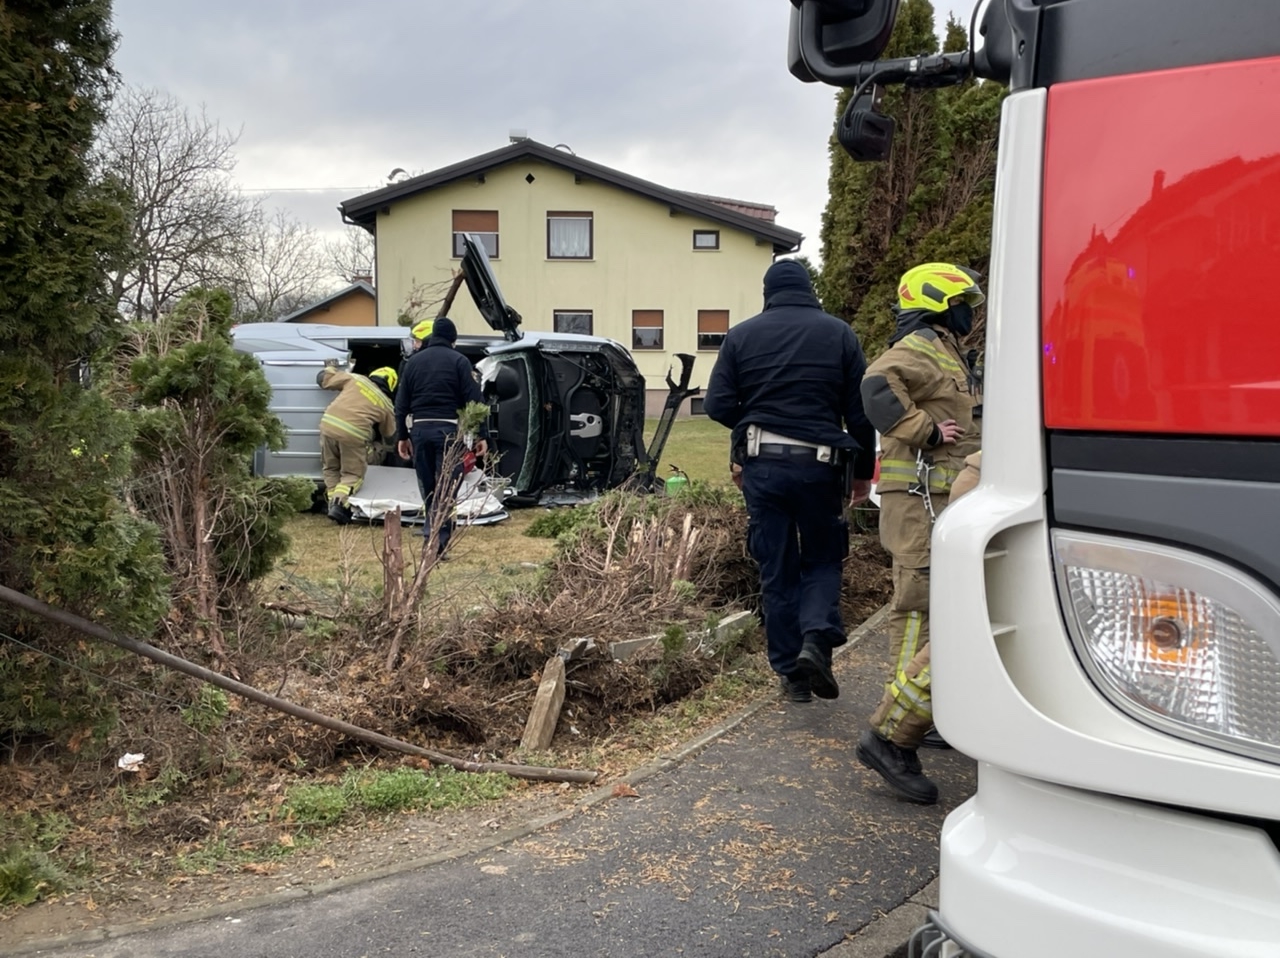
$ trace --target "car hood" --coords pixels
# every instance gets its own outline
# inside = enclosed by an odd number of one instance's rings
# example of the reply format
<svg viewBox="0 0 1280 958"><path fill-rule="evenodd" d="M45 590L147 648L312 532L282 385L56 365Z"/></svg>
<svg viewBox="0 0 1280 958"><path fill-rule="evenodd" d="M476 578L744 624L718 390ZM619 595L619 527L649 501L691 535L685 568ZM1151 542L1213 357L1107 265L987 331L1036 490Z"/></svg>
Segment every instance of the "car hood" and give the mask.
<svg viewBox="0 0 1280 958"><path fill-rule="evenodd" d="M470 293L478 309L488 324L508 341L520 340L522 334L519 328L522 320L521 315L505 301L492 269L487 253L478 237L468 233L463 233L464 253L461 266Z"/></svg>

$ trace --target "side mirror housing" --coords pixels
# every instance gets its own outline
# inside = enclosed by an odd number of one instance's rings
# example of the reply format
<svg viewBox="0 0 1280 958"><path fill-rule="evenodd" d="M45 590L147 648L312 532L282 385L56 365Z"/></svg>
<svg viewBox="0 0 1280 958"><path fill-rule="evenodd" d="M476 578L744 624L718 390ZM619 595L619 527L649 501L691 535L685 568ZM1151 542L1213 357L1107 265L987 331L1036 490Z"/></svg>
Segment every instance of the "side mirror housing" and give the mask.
<svg viewBox="0 0 1280 958"><path fill-rule="evenodd" d="M836 85L847 85L858 82L857 70L860 65L876 59L888 44L899 6L899 0L793 0L788 41L788 64L790 72L804 82L820 81Z"/></svg>

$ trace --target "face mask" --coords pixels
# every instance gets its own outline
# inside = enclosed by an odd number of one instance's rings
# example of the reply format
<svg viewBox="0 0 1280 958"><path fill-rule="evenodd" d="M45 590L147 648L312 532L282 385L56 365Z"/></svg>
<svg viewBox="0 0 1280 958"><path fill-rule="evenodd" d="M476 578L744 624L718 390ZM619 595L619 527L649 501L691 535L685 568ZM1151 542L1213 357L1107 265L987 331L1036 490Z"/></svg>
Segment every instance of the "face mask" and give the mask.
<svg viewBox="0 0 1280 958"><path fill-rule="evenodd" d="M972 330L974 314L972 305L967 302L960 302L949 307L949 313L948 326L957 336L962 337L966 335Z"/></svg>

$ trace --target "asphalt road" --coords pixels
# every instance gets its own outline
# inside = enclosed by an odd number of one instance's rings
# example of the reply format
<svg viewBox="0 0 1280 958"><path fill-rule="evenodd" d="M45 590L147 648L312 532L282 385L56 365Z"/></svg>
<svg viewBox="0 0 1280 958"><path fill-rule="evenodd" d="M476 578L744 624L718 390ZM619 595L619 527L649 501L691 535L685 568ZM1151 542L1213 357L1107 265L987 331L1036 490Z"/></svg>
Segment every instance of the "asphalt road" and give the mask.
<svg viewBox="0 0 1280 958"><path fill-rule="evenodd" d="M879 696L890 659L885 639L871 632L837 661L843 693L836 701L794 706L773 702L751 714L694 756L634 784L637 796L605 800L564 821L478 854L307 898L91 944L38 952L51 958L368 958L379 955L487 958L702 956L818 956L913 895L937 876L937 837L944 816L974 790L974 763L954 752L922 752L926 769L943 791L939 807L923 808L902 802L853 758L857 735Z"/></svg>

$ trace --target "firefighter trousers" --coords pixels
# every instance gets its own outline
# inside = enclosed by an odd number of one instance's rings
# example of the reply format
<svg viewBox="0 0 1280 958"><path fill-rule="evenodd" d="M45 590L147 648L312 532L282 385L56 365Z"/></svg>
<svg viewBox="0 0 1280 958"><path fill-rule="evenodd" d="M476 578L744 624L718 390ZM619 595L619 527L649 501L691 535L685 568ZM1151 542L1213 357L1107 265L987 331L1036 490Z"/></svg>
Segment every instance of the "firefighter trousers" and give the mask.
<svg viewBox="0 0 1280 958"><path fill-rule="evenodd" d="M893 594L887 628L894 657L893 672L880 704L870 718L870 725L878 734L904 748L916 748L932 725L931 682L929 636L929 566L932 523L923 497L903 491L882 493L880 507L880 535L882 543L893 559ZM935 515L947 504L948 496L934 494L932 502Z"/></svg>
<svg viewBox="0 0 1280 958"><path fill-rule="evenodd" d="M321 428L322 473L328 501L339 500L345 505L348 497L356 492L362 484L367 471L367 443L361 438L328 432Z"/></svg>

